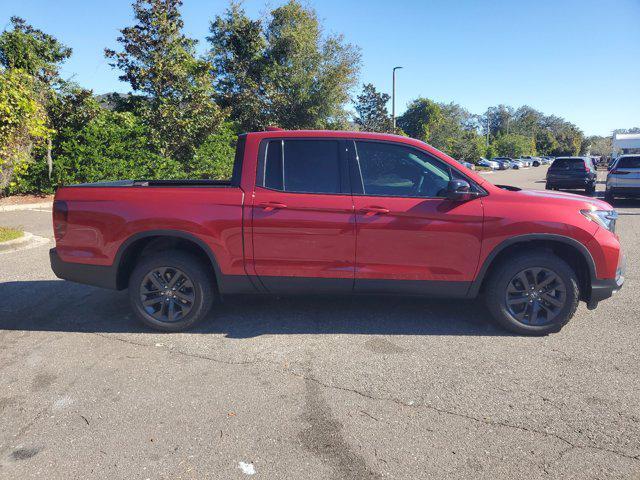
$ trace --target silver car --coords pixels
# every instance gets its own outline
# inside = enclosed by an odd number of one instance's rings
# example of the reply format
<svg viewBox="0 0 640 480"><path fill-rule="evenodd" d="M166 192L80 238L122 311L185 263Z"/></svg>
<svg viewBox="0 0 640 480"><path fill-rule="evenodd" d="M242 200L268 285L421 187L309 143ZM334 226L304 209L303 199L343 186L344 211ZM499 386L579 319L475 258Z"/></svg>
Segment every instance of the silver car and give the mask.
<svg viewBox="0 0 640 480"><path fill-rule="evenodd" d="M613 163L607 177L606 185L605 198L608 202L612 202L616 197L640 197L640 154L626 154L617 158Z"/></svg>

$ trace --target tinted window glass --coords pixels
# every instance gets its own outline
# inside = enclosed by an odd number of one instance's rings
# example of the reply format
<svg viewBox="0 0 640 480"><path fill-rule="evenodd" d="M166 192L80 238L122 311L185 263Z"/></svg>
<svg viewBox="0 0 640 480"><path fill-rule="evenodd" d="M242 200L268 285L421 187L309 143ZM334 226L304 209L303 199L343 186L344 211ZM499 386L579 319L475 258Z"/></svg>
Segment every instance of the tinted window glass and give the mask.
<svg viewBox="0 0 640 480"><path fill-rule="evenodd" d="M290 192L311 193L340 193L340 175L339 142L330 140L286 140L282 141L270 141L267 147L264 170L264 187Z"/></svg>
<svg viewBox="0 0 640 480"><path fill-rule="evenodd" d="M556 159L549 169L554 170L582 170L582 171L586 170L585 161L581 159L565 159L559 158L561 159Z"/></svg>
<svg viewBox="0 0 640 480"><path fill-rule="evenodd" d="M270 188L279 190L283 190L282 147L282 141L272 141L267 144L264 172L264 186Z"/></svg>
<svg viewBox="0 0 640 480"><path fill-rule="evenodd" d="M413 197L445 197L448 183L451 179L451 169L445 164L411 148L390 144L371 142L356 142L356 149L363 181L364 195L373 195Z"/></svg>
<svg viewBox="0 0 640 480"><path fill-rule="evenodd" d="M616 168L627 169L635 169L640 168L640 156L636 157L625 157L620 159L616 167Z"/></svg>

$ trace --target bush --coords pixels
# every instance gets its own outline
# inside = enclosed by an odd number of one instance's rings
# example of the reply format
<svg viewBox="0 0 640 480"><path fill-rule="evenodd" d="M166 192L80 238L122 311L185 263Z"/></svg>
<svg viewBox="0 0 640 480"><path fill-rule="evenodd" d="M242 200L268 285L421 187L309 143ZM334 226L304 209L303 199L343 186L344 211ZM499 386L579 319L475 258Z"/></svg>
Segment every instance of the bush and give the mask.
<svg viewBox="0 0 640 480"><path fill-rule="evenodd" d="M216 133L209 136L205 140L197 149L193 158L189 164L189 177L201 179L230 179L232 175L237 137L233 123L227 122L221 124Z"/></svg>
<svg viewBox="0 0 640 480"><path fill-rule="evenodd" d="M182 178L186 175L180 163L175 160L166 158L154 153L148 144L148 130L136 116L128 112L114 112L103 110L78 131L70 129L58 133L64 138L53 161L53 177L51 183L48 179L48 173L44 151L39 156L38 161L31 163L25 172L17 175L9 193L45 192L53 190L56 186L77 183L124 179L133 179Z"/></svg>

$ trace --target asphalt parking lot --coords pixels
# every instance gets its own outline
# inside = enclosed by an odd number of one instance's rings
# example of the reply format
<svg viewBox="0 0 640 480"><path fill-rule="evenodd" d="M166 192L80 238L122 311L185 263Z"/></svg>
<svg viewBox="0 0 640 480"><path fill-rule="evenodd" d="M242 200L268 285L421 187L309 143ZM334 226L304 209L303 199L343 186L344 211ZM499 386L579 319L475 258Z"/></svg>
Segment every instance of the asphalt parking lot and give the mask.
<svg viewBox="0 0 640 480"><path fill-rule="evenodd" d="M58 281L48 267L48 245L0 255L0 478L234 479L247 477L276 479L545 478L640 478L640 262L640 202L620 201L618 229L628 260L625 288L593 312L581 304L574 319L560 333L542 338L515 337L493 326L481 304L396 298L236 299L225 302L205 325L184 334L160 334L145 329L130 315L126 294ZM0 225L20 226L37 235L51 238L50 211L36 210L0 213ZM489 174L490 181L543 190L545 167Z"/></svg>

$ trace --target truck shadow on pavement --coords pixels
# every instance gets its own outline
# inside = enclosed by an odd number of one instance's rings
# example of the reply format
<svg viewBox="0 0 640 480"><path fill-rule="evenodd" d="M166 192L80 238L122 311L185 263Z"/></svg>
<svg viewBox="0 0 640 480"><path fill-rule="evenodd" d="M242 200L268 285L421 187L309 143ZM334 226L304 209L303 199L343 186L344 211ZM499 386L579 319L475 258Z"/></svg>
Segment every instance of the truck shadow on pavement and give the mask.
<svg viewBox="0 0 640 480"><path fill-rule="evenodd" d="M187 332L193 334L222 334L226 337L239 339L267 335L310 334L403 335L424 335L499 336L510 335L491 322L489 314L480 301L430 300L412 297L359 296L355 297L268 297L246 296L226 298L224 302L215 305L207 319ZM0 284L0 292L4 300L0 307L0 330L105 333L158 333L142 324L130 310L127 293L100 289L58 280L44 281L19 281Z"/></svg>

